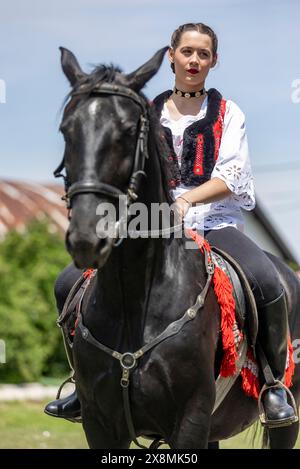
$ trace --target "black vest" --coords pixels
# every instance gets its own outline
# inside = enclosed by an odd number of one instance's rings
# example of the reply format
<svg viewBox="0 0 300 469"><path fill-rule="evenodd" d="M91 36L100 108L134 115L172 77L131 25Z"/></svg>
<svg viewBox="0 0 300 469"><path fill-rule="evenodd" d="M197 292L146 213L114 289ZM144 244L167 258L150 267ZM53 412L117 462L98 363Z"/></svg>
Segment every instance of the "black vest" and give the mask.
<svg viewBox="0 0 300 469"><path fill-rule="evenodd" d="M197 186L209 180L216 161L221 135L216 143L216 131L214 127L220 116L222 96L216 89L212 88L208 90L208 103L207 112L205 117L193 123L185 129L183 136L183 150L181 160L181 169L179 166L177 157L174 150L171 130L169 128L162 126L163 132L163 137L166 139L170 152L168 157L170 165L171 178L169 182L170 188L174 188L181 183L186 185ZM165 101L170 97L173 91L169 90L159 95L154 99L153 104L160 119Z"/></svg>

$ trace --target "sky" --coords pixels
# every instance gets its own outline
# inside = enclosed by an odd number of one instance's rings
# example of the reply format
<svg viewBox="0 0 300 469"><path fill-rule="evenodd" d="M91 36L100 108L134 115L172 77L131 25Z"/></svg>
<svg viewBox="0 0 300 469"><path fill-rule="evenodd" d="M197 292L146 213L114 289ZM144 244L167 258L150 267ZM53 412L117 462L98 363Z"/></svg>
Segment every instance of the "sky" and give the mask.
<svg viewBox="0 0 300 469"><path fill-rule="evenodd" d="M300 0L184 0L0 0L0 178L54 182L52 173L60 161L63 153L63 140L58 131L63 100L70 87L61 70L59 46L67 47L74 52L86 73L97 63L117 64L127 73L133 71L149 59L160 48L169 44L172 32L181 24L188 22L203 22L214 28L219 40L219 62L215 70L211 71L206 82L206 88L215 87L228 99L235 101L245 113L248 138L257 196L260 203L300 259L299 233L300 229L300 157L299 121L300 115ZM144 91L150 99L174 85L174 78L166 58L158 73L148 84Z"/></svg>

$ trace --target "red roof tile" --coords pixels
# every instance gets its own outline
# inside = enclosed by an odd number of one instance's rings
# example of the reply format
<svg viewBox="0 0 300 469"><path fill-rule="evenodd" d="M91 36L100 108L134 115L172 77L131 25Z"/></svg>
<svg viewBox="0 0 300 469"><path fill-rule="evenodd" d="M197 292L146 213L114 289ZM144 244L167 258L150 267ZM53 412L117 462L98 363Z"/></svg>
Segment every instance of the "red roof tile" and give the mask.
<svg viewBox="0 0 300 469"><path fill-rule="evenodd" d="M0 238L3 238L8 231L12 229L23 230L28 222L33 219L43 219L46 215L53 223L52 227L63 233L65 232L68 226L67 212L64 202L60 199L64 192L62 186L55 184L41 184L33 182L7 181L3 179L0 183Z"/></svg>

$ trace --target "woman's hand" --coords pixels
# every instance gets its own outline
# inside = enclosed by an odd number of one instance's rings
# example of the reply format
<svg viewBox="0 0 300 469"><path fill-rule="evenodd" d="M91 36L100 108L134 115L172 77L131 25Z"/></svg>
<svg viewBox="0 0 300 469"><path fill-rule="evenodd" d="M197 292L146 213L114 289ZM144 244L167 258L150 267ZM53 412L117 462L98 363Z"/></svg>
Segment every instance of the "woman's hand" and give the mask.
<svg viewBox="0 0 300 469"><path fill-rule="evenodd" d="M175 204L175 208L180 219L180 221L182 221L192 204L191 203L180 196L176 198Z"/></svg>

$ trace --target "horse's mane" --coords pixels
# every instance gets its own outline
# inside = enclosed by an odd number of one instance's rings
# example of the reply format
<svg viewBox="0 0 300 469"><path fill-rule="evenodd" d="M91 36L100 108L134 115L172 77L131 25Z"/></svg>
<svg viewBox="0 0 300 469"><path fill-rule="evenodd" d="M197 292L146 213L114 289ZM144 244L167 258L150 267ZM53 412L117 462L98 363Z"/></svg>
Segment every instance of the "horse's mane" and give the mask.
<svg viewBox="0 0 300 469"><path fill-rule="evenodd" d="M96 86L102 83L115 83L121 85L126 86L126 82L125 77L122 73L121 68L112 64L108 65L100 64L95 66L90 74L85 74L84 77L79 80L66 97L64 101L64 106L75 92L79 100L81 96L89 95ZM146 96L142 92L138 92L139 96L143 98L147 104L148 108L148 113L150 125L150 130L149 137L154 139L154 143L151 147L157 154L161 169L163 189L165 194L166 199L170 205L174 202L169 192L168 183L171 177L170 174L170 166L168 158L169 151L166 143L162 136L162 128L160 124L159 119L153 105L151 106Z"/></svg>

